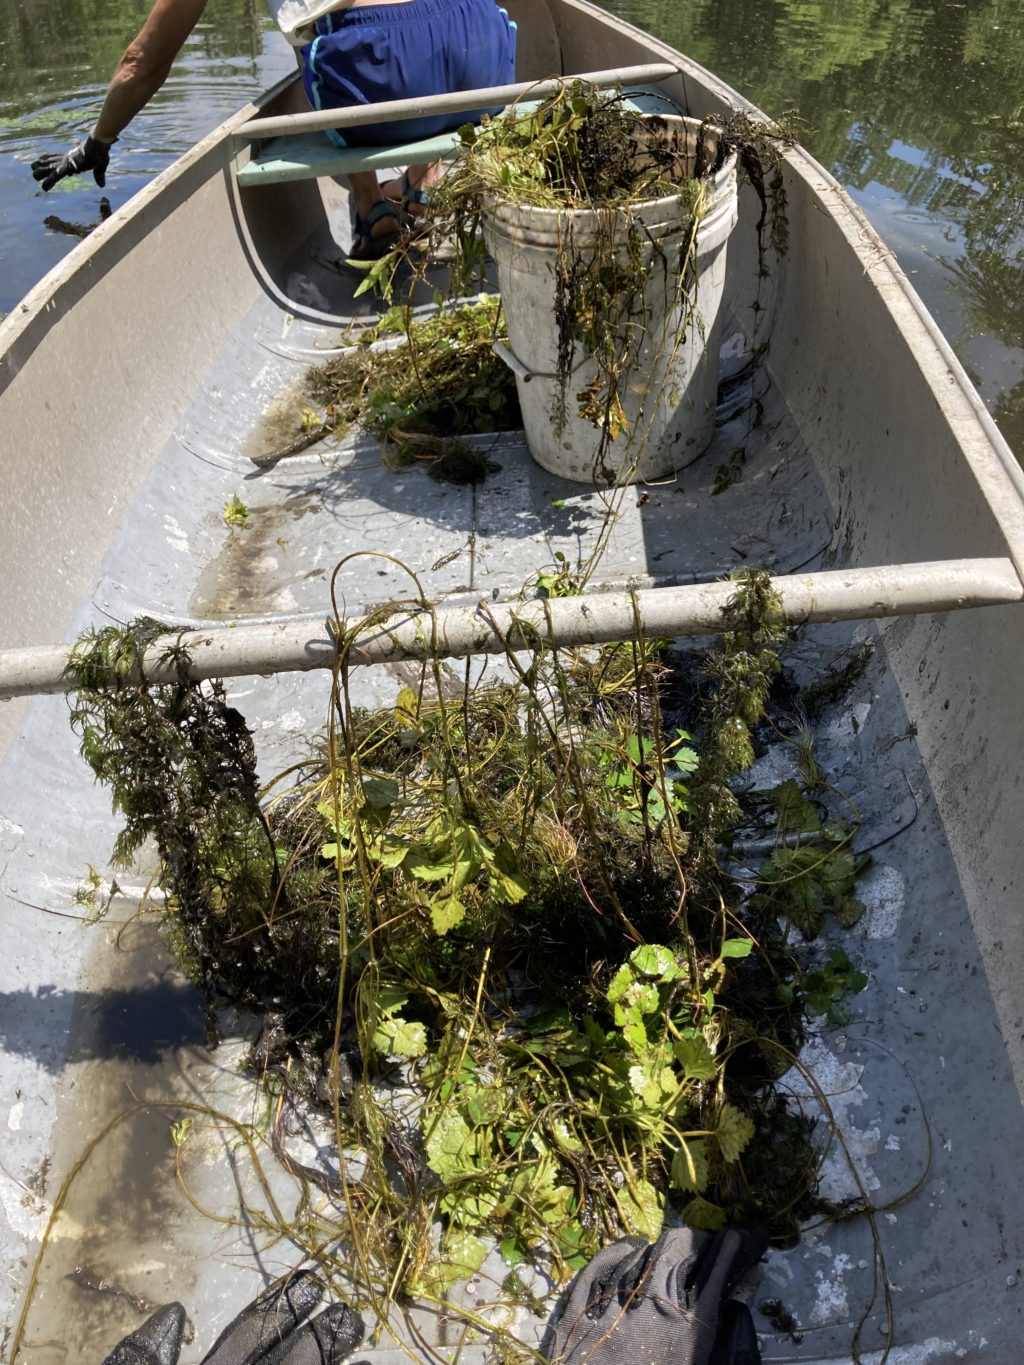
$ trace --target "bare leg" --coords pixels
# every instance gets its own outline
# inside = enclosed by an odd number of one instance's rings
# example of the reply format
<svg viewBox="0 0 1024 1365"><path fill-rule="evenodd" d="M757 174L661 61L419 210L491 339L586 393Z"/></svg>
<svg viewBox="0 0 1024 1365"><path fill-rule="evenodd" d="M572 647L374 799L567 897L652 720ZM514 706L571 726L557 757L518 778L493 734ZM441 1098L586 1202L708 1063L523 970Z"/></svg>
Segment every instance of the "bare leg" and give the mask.
<svg viewBox="0 0 1024 1365"><path fill-rule="evenodd" d="M408 190L425 192L440 177L441 165L440 161L429 164L419 164L408 167L405 178L400 178L386 182L381 187L383 195L392 202L403 203L406 212L415 217L421 217L426 211L426 206L408 194Z"/></svg>

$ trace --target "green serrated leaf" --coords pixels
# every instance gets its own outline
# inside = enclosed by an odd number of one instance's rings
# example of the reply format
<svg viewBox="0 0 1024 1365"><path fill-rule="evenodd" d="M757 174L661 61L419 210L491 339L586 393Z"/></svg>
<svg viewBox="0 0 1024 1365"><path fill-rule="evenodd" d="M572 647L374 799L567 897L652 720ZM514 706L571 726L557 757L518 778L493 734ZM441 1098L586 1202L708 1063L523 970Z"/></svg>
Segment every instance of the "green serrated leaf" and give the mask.
<svg viewBox="0 0 1024 1365"><path fill-rule="evenodd" d="M857 876L855 860L852 854L845 850L836 850L825 855L815 873L826 895L838 901L847 895L851 890Z"/></svg>
<svg viewBox="0 0 1024 1365"><path fill-rule="evenodd" d="M817 832L821 826L820 818L813 804L807 801L797 782L791 778L776 786L772 793L772 799L777 811L779 826L790 832Z"/></svg>
<svg viewBox="0 0 1024 1365"><path fill-rule="evenodd" d="M610 1004L614 1004L622 999L628 989L635 981L635 977L629 965L624 963L617 970L606 992L606 997Z"/></svg>
<svg viewBox="0 0 1024 1365"><path fill-rule="evenodd" d="M550 1129L552 1139L557 1149L573 1153L583 1151L583 1144L564 1119L557 1118L552 1121Z"/></svg>
<svg viewBox="0 0 1024 1365"><path fill-rule="evenodd" d="M837 922L845 929L851 928L859 922L865 912L864 903L856 897L844 896L837 901L833 909Z"/></svg>
<svg viewBox="0 0 1024 1365"><path fill-rule="evenodd" d="M385 833L380 837L367 846L367 856L387 869L393 870L403 864L409 851L409 845L399 837Z"/></svg>
<svg viewBox="0 0 1024 1365"><path fill-rule="evenodd" d="M675 1074L671 1067L666 1067L655 1061L648 1060L629 1067L627 1074L631 1088L644 1102L649 1109L660 1110L666 1098L674 1094L677 1088Z"/></svg>
<svg viewBox="0 0 1024 1365"><path fill-rule="evenodd" d="M755 1126L752 1120L744 1113L733 1105L726 1103L722 1107L715 1136L722 1158L727 1163L735 1162L754 1136Z"/></svg>
<svg viewBox="0 0 1024 1365"><path fill-rule="evenodd" d="M552 1226L563 1222L574 1194L573 1188L558 1183L558 1164L551 1153L534 1134L529 1145L539 1154L539 1160L531 1166L523 1165L515 1174L510 1184L511 1193L529 1210L531 1215L547 1225Z"/></svg>
<svg viewBox="0 0 1024 1365"><path fill-rule="evenodd" d="M686 731L682 729L676 729L676 737L670 750L670 754L672 766L681 772L687 774L695 772L699 765L699 755L689 742L693 737Z"/></svg>
<svg viewBox="0 0 1024 1365"><path fill-rule="evenodd" d="M419 728L420 700L418 695L411 687L405 687L400 690L395 703L395 713L398 724L404 728Z"/></svg>
<svg viewBox="0 0 1024 1365"><path fill-rule="evenodd" d="M725 1212L722 1208L704 1199L699 1195L687 1203L682 1212L684 1220L689 1226L699 1229L710 1231L719 1231L725 1228L727 1221Z"/></svg>
<svg viewBox="0 0 1024 1365"><path fill-rule="evenodd" d="M447 880L453 876L455 869L454 859L450 856L440 861L436 855L436 849L429 846L414 845L408 852L402 869L417 880L428 882Z"/></svg>
<svg viewBox="0 0 1024 1365"><path fill-rule="evenodd" d="M326 799L317 803L316 809L334 833L348 833L349 823L344 817L339 818L340 802L337 806L333 799Z"/></svg>
<svg viewBox="0 0 1024 1365"><path fill-rule="evenodd" d="M462 890L479 875L481 864L479 860L469 857L457 857L454 867L451 884L453 890L457 892Z"/></svg>
<svg viewBox="0 0 1024 1365"><path fill-rule="evenodd" d="M401 792L400 784L393 779L374 777L364 779L362 786L362 794L366 805L374 810L379 811L389 810L399 799Z"/></svg>
<svg viewBox="0 0 1024 1365"><path fill-rule="evenodd" d="M489 871L489 881L491 894L498 903L511 905L520 903L528 893L529 883L517 863L514 852L508 844L501 844L496 851Z"/></svg>
<svg viewBox="0 0 1024 1365"><path fill-rule="evenodd" d="M374 1003L382 1015L387 1016L397 1013L408 1003L409 997L408 991L396 985L388 984L381 984L374 995Z"/></svg>
<svg viewBox="0 0 1024 1365"><path fill-rule="evenodd" d="M716 1061L706 1040L703 1036L675 1040L672 1045L673 1052L677 1060L682 1066L685 1078L689 1080L712 1080L717 1074Z"/></svg>
<svg viewBox="0 0 1024 1365"><path fill-rule="evenodd" d="M475 1126L481 1126L497 1122L504 1117L504 1095L500 1086L481 1083L473 1090L471 1099L464 1107L465 1114Z"/></svg>
<svg viewBox="0 0 1024 1365"><path fill-rule="evenodd" d="M645 1025L638 1011L634 1010L623 1011L622 1028L623 1035L627 1043L634 1051L642 1053L648 1046L648 1037ZM616 1007L616 1015L620 1011Z"/></svg>
<svg viewBox="0 0 1024 1365"><path fill-rule="evenodd" d="M654 944L644 944L635 949L630 955L629 962L638 974L656 979L660 982L668 982L679 978L680 972L674 954L666 947Z"/></svg>
<svg viewBox="0 0 1024 1365"><path fill-rule="evenodd" d="M723 959L740 959L748 957L754 947L751 939L727 939L722 944L719 956Z"/></svg>
<svg viewBox="0 0 1024 1365"><path fill-rule="evenodd" d="M661 1003L661 997L657 985L652 982L636 982L627 994L628 1001L644 1015L650 1015L657 1012Z"/></svg>
<svg viewBox="0 0 1024 1365"><path fill-rule="evenodd" d="M706 1144L703 1139L691 1139L683 1141L672 1159L670 1180L672 1187L685 1192L700 1193L706 1189L709 1179L709 1161Z"/></svg>
<svg viewBox="0 0 1024 1365"><path fill-rule="evenodd" d="M377 1051L386 1056L414 1058L424 1055L427 1050L427 1037L425 1027L422 1023L407 1021L395 1015L384 1020L373 1033L373 1045Z"/></svg>
<svg viewBox="0 0 1024 1365"><path fill-rule="evenodd" d="M442 937L462 922L466 915L466 908L463 902L456 896L445 896L430 900L430 908L432 924L436 934Z"/></svg>
<svg viewBox="0 0 1024 1365"><path fill-rule="evenodd" d="M620 1209L627 1231L639 1234L653 1241L657 1239L662 1229L663 1219L663 1198L649 1182L641 1179L620 1191L618 1197Z"/></svg>
<svg viewBox="0 0 1024 1365"><path fill-rule="evenodd" d="M466 1230L457 1228L450 1231L445 1240L440 1257L427 1268L416 1283L416 1287L432 1296L446 1293L459 1283L469 1278L477 1272L485 1259L488 1248L482 1240Z"/></svg>
<svg viewBox="0 0 1024 1365"><path fill-rule="evenodd" d="M444 1112L427 1138L425 1146L428 1166L445 1182L450 1182L476 1169L475 1155L478 1147L473 1143L471 1129L456 1109L449 1109Z"/></svg>

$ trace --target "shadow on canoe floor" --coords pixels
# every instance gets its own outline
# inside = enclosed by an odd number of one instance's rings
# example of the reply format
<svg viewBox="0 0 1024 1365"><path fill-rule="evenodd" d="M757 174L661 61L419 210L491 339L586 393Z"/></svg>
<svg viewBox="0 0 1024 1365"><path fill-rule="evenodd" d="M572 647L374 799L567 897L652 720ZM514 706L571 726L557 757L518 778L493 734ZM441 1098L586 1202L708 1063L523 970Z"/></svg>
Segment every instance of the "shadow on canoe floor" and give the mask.
<svg viewBox="0 0 1024 1365"><path fill-rule="evenodd" d="M160 1063L166 1054L183 1047L203 1047L206 1043L205 1015L200 994L187 983L167 978L135 987L74 992L45 986L34 992L0 992L0 1046L5 1052L31 1055L46 1070L56 1074L69 1064L104 1059L117 1059L146 1066ZM33 1020L41 1012L49 1017L54 1007L61 1011L74 1004L66 1052L40 1050Z"/></svg>

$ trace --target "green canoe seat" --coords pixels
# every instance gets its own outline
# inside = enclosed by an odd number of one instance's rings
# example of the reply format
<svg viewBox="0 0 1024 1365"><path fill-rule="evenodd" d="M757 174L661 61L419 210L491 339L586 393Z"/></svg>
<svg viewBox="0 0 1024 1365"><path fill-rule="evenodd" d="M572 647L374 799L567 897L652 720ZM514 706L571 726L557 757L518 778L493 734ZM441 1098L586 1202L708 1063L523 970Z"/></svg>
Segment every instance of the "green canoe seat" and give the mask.
<svg viewBox="0 0 1024 1365"><path fill-rule="evenodd" d="M457 131L452 131L427 139L382 147L356 146L341 149L321 133L303 134L275 138L267 142L252 159L237 171L237 183L243 187L263 186L280 183L425 163L453 158L459 142Z"/></svg>

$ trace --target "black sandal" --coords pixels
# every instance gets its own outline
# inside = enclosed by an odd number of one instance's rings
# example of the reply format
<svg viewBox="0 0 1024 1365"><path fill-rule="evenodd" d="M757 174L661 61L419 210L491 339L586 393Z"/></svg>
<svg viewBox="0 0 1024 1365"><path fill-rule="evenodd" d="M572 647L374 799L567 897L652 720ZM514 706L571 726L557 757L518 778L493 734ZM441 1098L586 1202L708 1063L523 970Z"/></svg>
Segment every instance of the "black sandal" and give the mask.
<svg viewBox="0 0 1024 1365"><path fill-rule="evenodd" d="M415 218L424 216L431 203L429 191L418 185L412 185L408 170L403 173L402 184L401 206ZM412 212L414 207L424 210L423 215L418 215Z"/></svg>
<svg viewBox="0 0 1024 1365"><path fill-rule="evenodd" d="M381 200L374 204L365 217L355 216L353 231L353 244L348 258L358 261L374 261L382 259L398 246L406 232L408 224L399 207L387 200ZM393 230L374 235L371 229L386 218L394 219Z"/></svg>

